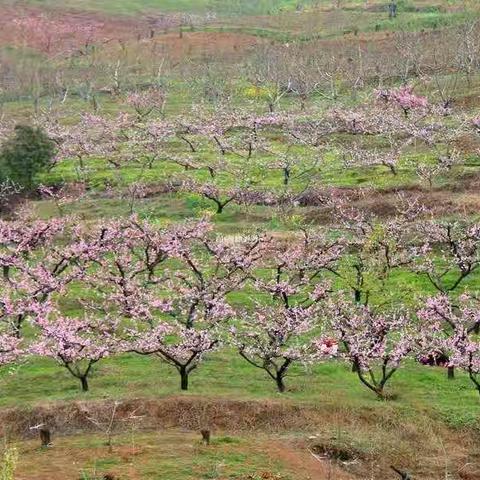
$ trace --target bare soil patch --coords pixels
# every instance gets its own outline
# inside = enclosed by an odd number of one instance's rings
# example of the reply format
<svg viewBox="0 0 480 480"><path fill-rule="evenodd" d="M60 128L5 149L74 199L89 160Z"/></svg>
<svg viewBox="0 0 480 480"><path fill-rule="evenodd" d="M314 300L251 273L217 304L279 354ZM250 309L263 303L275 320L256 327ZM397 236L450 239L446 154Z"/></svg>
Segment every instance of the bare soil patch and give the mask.
<svg viewBox="0 0 480 480"><path fill-rule="evenodd" d="M167 54L170 59L179 60L186 57L191 58L202 56L214 56L217 58L221 56L229 61L235 60L239 57L251 50L263 40L259 38L248 34L225 32L215 32L193 31L191 32L172 32L155 36L152 41L148 40L147 44L153 41L162 48L163 53Z"/></svg>

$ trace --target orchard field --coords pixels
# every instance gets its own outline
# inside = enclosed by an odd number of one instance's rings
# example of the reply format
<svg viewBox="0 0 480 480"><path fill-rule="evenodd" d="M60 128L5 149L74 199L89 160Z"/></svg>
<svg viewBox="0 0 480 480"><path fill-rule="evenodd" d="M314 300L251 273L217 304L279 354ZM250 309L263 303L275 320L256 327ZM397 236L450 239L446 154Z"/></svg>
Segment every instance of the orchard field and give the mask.
<svg viewBox="0 0 480 480"><path fill-rule="evenodd" d="M64 0L0 0L0 430L2 438L0 473L1 480L149 480L293 480L480 479L480 6L476 0L176 0Z"/></svg>

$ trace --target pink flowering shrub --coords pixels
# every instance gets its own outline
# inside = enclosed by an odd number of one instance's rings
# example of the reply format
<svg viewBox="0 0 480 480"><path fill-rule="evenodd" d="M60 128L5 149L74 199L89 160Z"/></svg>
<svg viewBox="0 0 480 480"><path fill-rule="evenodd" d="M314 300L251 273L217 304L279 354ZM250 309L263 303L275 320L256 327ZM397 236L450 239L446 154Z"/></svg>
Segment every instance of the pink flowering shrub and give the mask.
<svg viewBox="0 0 480 480"><path fill-rule="evenodd" d="M242 312L237 326L231 328L230 332L232 344L237 348L241 356L250 364L265 371L271 379L275 381L278 391L282 394L286 389L284 379L293 363L298 362L305 364L316 362L336 355L338 348L336 341L330 338L321 336L312 340L311 338L318 328L318 313L313 305L305 309L299 306L287 308L283 306L266 306L256 305L253 312L246 311Z"/></svg>
<svg viewBox="0 0 480 480"><path fill-rule="evenodd" d="M428 106L428 100L424 97L416 95L413 91L413 86L404 86L389 90L378 90L376 93L377 98L388 104L398 105L403 111L406 117L411 110L425 110Z"/></svg>
<svg viewBox="0 0 480 480"><path fill-rule="evenodd" d="M422 334L419 343L419 354L420 358L431 357L436 358L441 357L445 358L447 368L460 368L467 373L475 388L480 395L480 342L478 338L478 333L480 326L480 313L478 307L478 300L466 295L461 295L458 301L454 303L444 294L439 294L438 296L428 299L424 307L417 312Z"/></svg>
<svg viewBox="0 0 480 480"><path fill-rule="evenodd" d="M400 366L402 362L413 350L415 343L414 327L410 318L406 315L398 313L378 313L368 307L347 301L341 297L337 297L329 303L327 311L330 321L331 328L339 342L343 347L341 356L351 364L361 383L371 390L380 398L386 398L385 386Z"/></svg>

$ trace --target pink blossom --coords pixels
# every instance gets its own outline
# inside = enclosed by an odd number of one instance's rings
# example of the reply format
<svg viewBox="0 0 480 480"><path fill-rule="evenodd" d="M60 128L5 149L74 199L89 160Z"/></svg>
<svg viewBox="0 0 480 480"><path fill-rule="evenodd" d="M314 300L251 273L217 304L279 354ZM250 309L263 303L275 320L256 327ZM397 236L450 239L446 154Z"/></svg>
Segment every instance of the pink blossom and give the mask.
<svg viewBox="0 0 480 480"><path fill-rule="evenodd" d="M415 343L414 327L409 317L395 312L391 313L375 313L371 308L345 300L342 295L330 301L326 312L330 320L332 330L335 336L344 347L342 357L351 363L362 383L380 397L384 397L384 386L399 367L401 363L413 350Z"/></svg>
<svg viewBox="0 0 480 480"><path fill-rule="evenodd" d="M392 103L401 107L407 116L410 110L421 109L426 109L428 106L428 102L426 98L413 93L413 86L403 86L398 88L389 90L381 90L377 91L377 98L378 98L387 103Z"/></svg>
<svg viewBox="0 0 480 480"><path fill-rule="evenodd" d="M289 369L294 362L310 363L314 361L319 361L336 354L336 349L332 340L318 339L313 341L308 339L318 328L318 311L314 305L306 308L298 306L286 308L281 304L273 306L263 306L256 303L254 311L247 311L241 312L238 325L230 330L231 343L237 348L241 356L250 364L265 371L276 383L279 392L285 392L284 379Z"/></svg>

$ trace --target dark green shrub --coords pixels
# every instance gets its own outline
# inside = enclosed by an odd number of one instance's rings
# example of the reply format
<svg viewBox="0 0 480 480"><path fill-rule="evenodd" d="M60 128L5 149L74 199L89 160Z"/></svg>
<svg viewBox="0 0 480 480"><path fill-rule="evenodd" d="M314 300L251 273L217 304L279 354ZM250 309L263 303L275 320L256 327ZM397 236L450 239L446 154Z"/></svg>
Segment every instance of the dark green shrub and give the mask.
<svg viewBox="0 0 480 480"><path fill-rule="evenodd" d="M56 150L55 144L41 129L26 125L17 125L14 130L14 135L3 144L0 151L0 178L4 180L8 179L23 187L27 190L32 190L35 185L35 176L46 169L52 162Z"/></svg>

